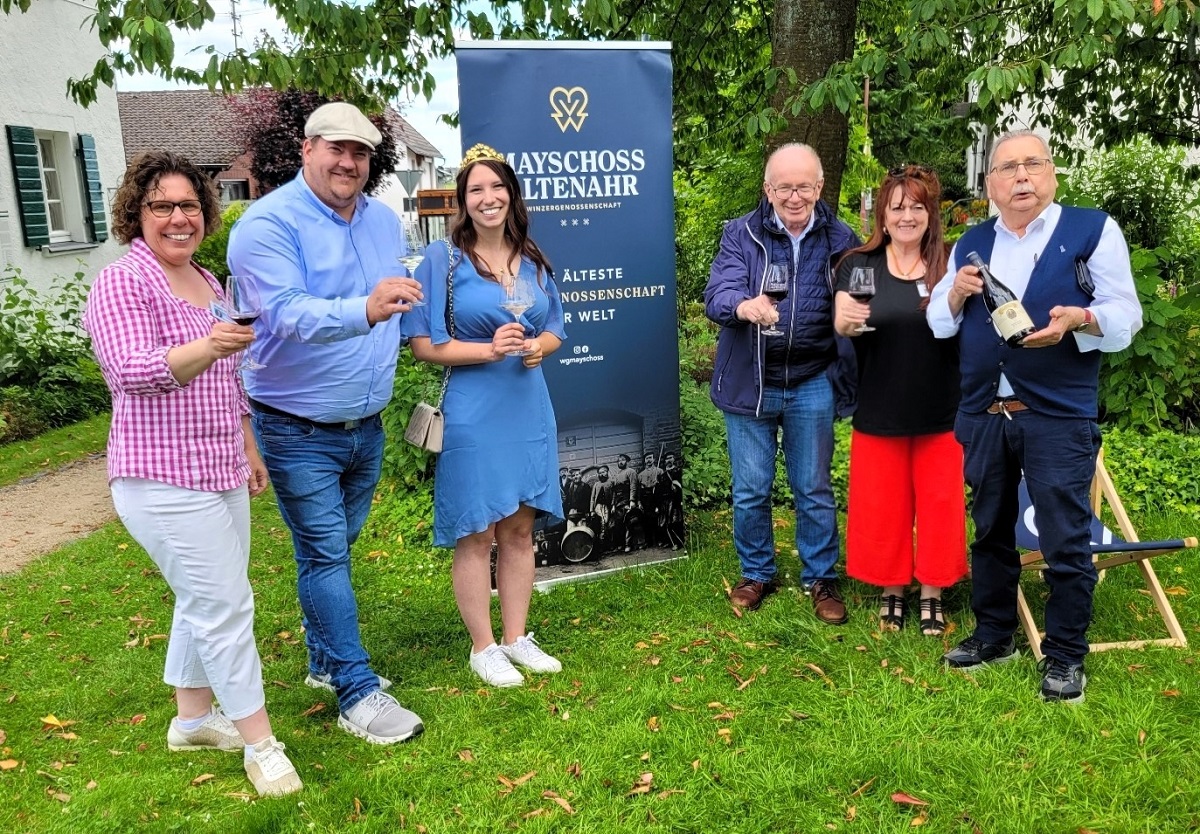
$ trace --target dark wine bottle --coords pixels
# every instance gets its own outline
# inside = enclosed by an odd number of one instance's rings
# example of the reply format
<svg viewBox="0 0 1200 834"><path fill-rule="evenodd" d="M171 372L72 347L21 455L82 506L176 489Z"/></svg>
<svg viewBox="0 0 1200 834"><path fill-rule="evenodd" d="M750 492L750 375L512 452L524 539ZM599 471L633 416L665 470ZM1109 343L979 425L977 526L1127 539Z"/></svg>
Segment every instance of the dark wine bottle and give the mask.
<svg viewBox="0 0 1200 834"><path fill-rule="evenodd" d="M1021 340L1036 330L1034 324L1015 293L995 277L988 266L974 250L966 255L969 263L977 268L984 285L982 296L994 324L1001 336L1010 347L1020 347Z"/></svg>

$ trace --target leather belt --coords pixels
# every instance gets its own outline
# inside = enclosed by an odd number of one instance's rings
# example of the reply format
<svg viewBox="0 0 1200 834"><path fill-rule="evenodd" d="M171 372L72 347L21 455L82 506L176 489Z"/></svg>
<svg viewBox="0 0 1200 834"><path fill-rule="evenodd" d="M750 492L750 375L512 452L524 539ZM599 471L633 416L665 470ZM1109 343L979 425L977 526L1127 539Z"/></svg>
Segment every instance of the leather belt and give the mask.
<svg viewBox="0 0 1200 834"><path fill-rule="evenodd" d="M1012 419L1012 413L1027 410L1028 406L1015 398L1001 398L995 400L986 410L988 414L1003 414L1007 419Z"/></svg>
<svg viewBox="0 0 1200 834"><path fill-rule="evenodd" d="M321 422L295 415L248 397L251 408L255 411L292 420L301 423L324 429L343 430L350 430L358 428L367 421L373 419L377 414L370 417L336 422Z"/></svg>

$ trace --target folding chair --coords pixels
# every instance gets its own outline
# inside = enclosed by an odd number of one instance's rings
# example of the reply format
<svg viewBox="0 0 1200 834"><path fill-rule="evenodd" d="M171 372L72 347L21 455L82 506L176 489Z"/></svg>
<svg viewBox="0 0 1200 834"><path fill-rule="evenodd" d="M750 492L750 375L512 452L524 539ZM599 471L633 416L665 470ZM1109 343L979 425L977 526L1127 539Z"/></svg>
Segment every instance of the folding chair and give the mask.
<svg viewBox="0 0 1200 834"><path fill-rule="evenodd" d="M1152 645L1187 647L1187 640L1160 582L1148 560L1156 556L1186 548L1196 548L1200 543L1196 537L1141 543L1104 464L1102 450L1098 457L1091 493L1093 515L1092 544L1094 562L1099 571L1130 563L1136 563L1146 584L1147 591L1166 627L1169 638L1137 640L1090 644L1091 652L1122 648L1132 649ZM1046 564L1038 545L1033 509L1023 480L1020 486L1020 512L1017 530L1017 545L1031 552L1023 554L1021 560L1023 570L1046 570ZM1032 651L1039 661L1042 657L1041 644L1043 635L1038 627L1023 590L1018 585L1018 616ZM1106 502L1117 523L1121 536L1114 535L1098 518Z"/></svg>

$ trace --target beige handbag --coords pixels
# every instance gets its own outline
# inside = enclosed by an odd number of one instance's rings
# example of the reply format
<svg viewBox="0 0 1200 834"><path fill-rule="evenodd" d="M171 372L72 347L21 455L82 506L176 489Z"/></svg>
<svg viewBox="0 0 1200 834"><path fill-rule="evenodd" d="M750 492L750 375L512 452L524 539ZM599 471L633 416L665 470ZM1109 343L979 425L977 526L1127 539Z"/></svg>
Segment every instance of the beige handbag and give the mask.
<svg viewBox="0 0 1200 834"><path fill-rule="evenodd" d="M420 402L415 406L404 433L404 440L433 454L441 453L443 447L444 419L442 408L450 374L450 367L446 366L444 373L437 405ZM453 313L453 274L456 264L453 247L447 241L447 246L450 252L447 280L447 325L451 338L455 338L455 331Z"/></svg>

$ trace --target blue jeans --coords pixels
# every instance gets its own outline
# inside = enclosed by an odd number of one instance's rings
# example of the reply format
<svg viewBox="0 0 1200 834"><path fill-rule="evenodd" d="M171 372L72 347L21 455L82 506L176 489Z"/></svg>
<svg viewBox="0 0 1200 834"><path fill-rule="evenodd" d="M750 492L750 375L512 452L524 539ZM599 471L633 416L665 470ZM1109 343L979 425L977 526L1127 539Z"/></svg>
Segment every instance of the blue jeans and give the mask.
<svg viewBox="0 0 1200 834"><path fill-rule="evenodd" d="M1052 418L1027 410L1013 413L1011 420L1001 415L959 413L954 431L964 450L964 478L972 489L971 515L976 529L972 546L972 605L976 618L975 636L988 643L1005 642L1017 629L1017 589L1021 568L1015 541L1018 511L1018 486L1023 472L1035 512L1040 546L1047 562L1046 579L1051 589L1045 611L1046 636L1041 646L1046 656L1069 663L1081 663L1088 651L1086 632L1091 620L1093 593L1097 578L1090 547L1091 510L1089 492L1101 439L1095 422L1088 418Z"/></svg>
<svg viewBox="0 0 1200 834"><path fill-rule="evenodd" d="M300 605L303 613L311 674L331 674L342 713L379 687L377 676L371 669L360 638L356 601L351 582L350 550L367 518L383 461L384 432L379 416L370 417L355 429L325 428L280 416L256 412L252 416L254 431L273 485L282 517L292 533Z"/></svg>
<svg viewBox="0 0 1200 834"><path fill-rule="evenodd" d="M806 588L816 581L838 578L834 568L840 554L834 498L831 483L834 407L832 388L827 376L823 373L793 388L765 388L760 416L724 413L733 483L734 542L743 578L766 582L776 575L770 491L775 477L778 429L782 428L785 469L795 499L795 545L802 564L801 581Z"/></svg>

